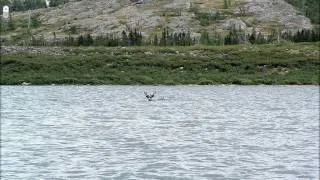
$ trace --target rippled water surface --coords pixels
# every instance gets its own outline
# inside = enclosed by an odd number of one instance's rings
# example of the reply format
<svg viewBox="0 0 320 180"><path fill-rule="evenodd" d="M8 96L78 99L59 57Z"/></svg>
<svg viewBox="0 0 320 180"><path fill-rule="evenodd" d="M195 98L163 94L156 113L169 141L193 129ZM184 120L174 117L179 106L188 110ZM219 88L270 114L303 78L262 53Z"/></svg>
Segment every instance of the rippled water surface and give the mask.
<svg viewBox="0 0 320 180"><path fill-rule="evenodd" d="M26 179L198 179L319 179L319 86L313 86L121 86L1 86L1 180ZM146 101L143 91L154 91L158 91L153 101Z"/></svg>

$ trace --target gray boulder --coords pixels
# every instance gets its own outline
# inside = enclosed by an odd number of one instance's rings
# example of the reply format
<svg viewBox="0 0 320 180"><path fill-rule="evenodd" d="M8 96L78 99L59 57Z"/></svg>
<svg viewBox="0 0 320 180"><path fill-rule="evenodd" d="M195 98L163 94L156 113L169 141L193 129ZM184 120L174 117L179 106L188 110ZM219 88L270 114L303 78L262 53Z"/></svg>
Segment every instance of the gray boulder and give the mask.
<svg viewBox="0 0 320 180"><path fill-rule="evenodd" d="M228 29L234 28L238 30L242 30L246 29L246 25L242 20L234 19L227 19L229 20L225 20L227 21L222 25L223 29L230 30Z"/></svg>

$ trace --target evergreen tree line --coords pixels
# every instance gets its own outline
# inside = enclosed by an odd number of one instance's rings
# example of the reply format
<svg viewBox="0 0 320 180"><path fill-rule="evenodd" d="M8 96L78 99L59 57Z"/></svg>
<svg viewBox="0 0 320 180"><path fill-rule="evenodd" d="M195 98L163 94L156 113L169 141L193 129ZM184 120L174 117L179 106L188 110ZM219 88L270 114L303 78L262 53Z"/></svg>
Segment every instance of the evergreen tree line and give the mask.
<svg viewBox="0 0 320 180"><path fill-rule="evenodd" d="M65 39L57 39L54 32L54 37L53 41L48 41L42 38L38 38L32 37L32 39L30 43L30 45L35 46L110 46L108 47L117 46L138 46L142 45L142 40L143 36L142 36L141 32L136 29L132 30L128 30L130 32L122 31L121 35L123 35L120 37L115 34L111 34L101 35L93 37L90 33L84 34L86 35L81 34L75 37L70 35L69 36L64 38Z"/></svg>
<svg viewBox="0 0 320 180"><path fill-rule="evenodd" d="M274 30L267 34L258 33L254 30L249 35L242 31L232 28L226 36L218 33L211 35L206 31L202 31L200 38L198 39L191 37L190 33L180 32L170 33L168 28L164 28L160 38L156 34L152 40L144 40L141 32L136 29L127 31L122 31L121 35L111 34L102 35L93 37L91 34L79 35L76 37L70 35L63 39L59 39L54 38L54 40L49 42L41 38L32 38L30 45L39 46L47 45L48 46L52 45L73 46L139 46L143 45L166 46L191 46L196 44L211 45L231 45L251 43L252 44L262 44L278 42L278 41L283 40L294 42L315 42L320 41L320 30L308 30L304 29L296 32L283 32L279 33Z"/></svg>
<svg viewBox="0 0 320 180"><path fill-rule="evenodd" d="M306 29L300 30L296 32L286 31L288 32L278 32L275 30L273 30L267 34L262 34L261 32L257 33L254 28L251 34L247 34L243 31L232 28L226 36L221 36L220 34L216 34L213 36L209 36L207 32L206 31L202 32L200 40L201 45L202 44L213 45L220 45L224 44L225 45L242 44L246 43L257 44L263 44L277 42L281 40L284 40L294 42L315 42L320 41L320 33L319 29Z"/></svg>
<svg viewBox="0 0 320 180"><path fill-rule="evenodd" d="M121 35L122 37L120 41L120 44L118 45L125 46L138 46L142 45L142 43L143 37L141 32L136 29L133 30L135 31L131 30L130 30L128 34L126 31L122 31Z"/></svg>
<svg viewBox="0 0 320 180"><path fill-rule="evenodd" d="M195 44L196 42L195 37L193 40L191 37L190 32L186 33L184 32L180 32L170 33L168 28L164 28L161 35L160 39L159 39L157 34L155 35L154 36L153 41L150 42L151 45L160 46L190 46Z"/></svg>
<svg viewBox="0 0 320 180"><path fill-rule="evenodd" d="M315 42L320 41L320 31L318 30L310 30L304 29L299 31L298 31L295 33L294 34L290 32L286 32L281 34L281 38L289 41L296 42Z"/></svg>
<svg viewBox="0 0 320 180"><path fill-rule="evenodd" d="M208 32L205 30L204 29L201 33L201 35L199 41L200 44L209 45L223 45L224 43L224 38L226 38L219 33L214 32L212 36L210 36Z"/></svg>

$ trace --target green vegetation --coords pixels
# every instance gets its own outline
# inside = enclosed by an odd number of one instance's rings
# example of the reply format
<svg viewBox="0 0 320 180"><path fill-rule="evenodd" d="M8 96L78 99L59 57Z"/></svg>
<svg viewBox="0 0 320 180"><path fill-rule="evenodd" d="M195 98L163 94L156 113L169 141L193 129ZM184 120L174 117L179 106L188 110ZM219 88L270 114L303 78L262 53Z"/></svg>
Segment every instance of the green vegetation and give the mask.
<svg viewBox="0 0 320 180"><path fill-rule="evenodd" d="M12 11L21 11L32 10L46 7L46 1L44 0L0 0L0 12L2 15L2 8L4 5L8 5ZM58 6L58 5L67 3L69 1L67 0L50 0L50 2L49 6L52 7Z"/></svg>
<svg viewBox="0 0 320 180"><path fill-rule="evenodd" d="M36 28L40 27L41 23L40 18L39 19L40 14L33 14L30 18L30 25L32 28Z"/></svg>
<svg viewBox="0 0 320 180"><path fill-rule="evenodd" d="M69 0L50 0L50 2L49 6L52 7L58 6L58 5L67 3Z"/></svg>
<svg viewBox="0 0 320 180"><path fill-rule="evenodd" d="M44 8L46 7L46 3L45 0L24 0L26 1L20 0L11 0L13 1L7 0L0 0L1 12L2 14L2 6L7 5L9 6L12 11L22 11L31 10L35 9Z"/></svg>
<svg viewBox="0 0 320 180"><path fill-rule="evenodd" d="M111 47L61 47L62 52L63 51L70 55L38 55L27 53L23 53L2 55L1 62L1 84L19 84L26 82L33 84L169 84L271 84L319 84L319 71L320 67L319 56L319 42L316 43L293 43L258 45L203 46L187 46L163 47L159 46Z"/></svg>
<svg viewBox="0 0 320 180"><path fill-rule="evenodd" d="M291 4L295 6L299 9L303 11L307 17L311 19L312 23L316 24L320 24L320 7L319 0L284 0Z"/></svg>
<svg viewBox="0 0 320 180"><path fill-rule="evenodd" d="M231 5L231 1L229 0L224 0L224 7L223 5L224 9L228 9Z"/></svg>
<svg viewBox="0 0 320 180"><path fill-rule="evenodd" d="M208 26L219 20L222 20L226 18L226 16L220 12L219 11L215 12L209 12L211 13L205 12L203 12L195 11L195 17L198 21L199 20L201 26Z"/></svg>
<svg viewBox="0 0 320 180"><path fill-rule="evenodd" d="M219 11L220 10L214 11L204 11L197 7L198 6L192 5L190 9L190 11L194 13L195 15L195 19L197 19L198 20L200 25L203 26L208 26L216 22L217 21L222 20L226 18L226 14Z"/></svg>

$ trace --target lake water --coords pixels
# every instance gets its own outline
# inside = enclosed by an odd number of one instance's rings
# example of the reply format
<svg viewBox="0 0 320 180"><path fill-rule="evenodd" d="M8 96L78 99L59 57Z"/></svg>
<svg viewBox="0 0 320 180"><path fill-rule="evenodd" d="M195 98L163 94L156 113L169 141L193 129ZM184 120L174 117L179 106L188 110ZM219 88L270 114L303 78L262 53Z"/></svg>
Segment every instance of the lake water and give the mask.
<svg viewBox="0 0 320 180"><path fill-rule="evenodd" d="M1 180L28 179L142 179L259 179L319 179L319 86L1 86ZM154 101L146 101L143 91L157 91Z"/></svg>

